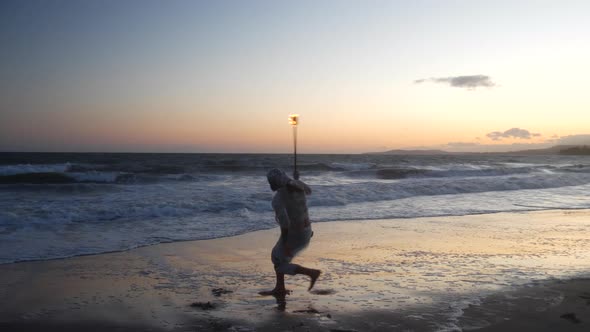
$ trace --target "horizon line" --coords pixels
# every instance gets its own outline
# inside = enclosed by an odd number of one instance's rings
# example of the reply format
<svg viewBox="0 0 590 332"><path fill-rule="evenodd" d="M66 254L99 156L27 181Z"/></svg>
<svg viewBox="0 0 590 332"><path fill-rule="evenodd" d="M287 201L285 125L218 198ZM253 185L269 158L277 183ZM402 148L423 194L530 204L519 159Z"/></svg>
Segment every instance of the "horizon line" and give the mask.
<svg viewBox="0 0 590 332"><path fill-rule="evenodd" d="M3 154L12 153L31 153L64 154L70 153L77 154L234 154L238 155L253 154L293 155L293 152L185 152L163 151L151 151L147 152L131 151L0 151ZM485 151L449 151L440 149L403 148L380 151L355 152L345 153L340 152L306 153L298 153L298 155L324 155L328 154L333 155L352 155L375 154L386 154L390 151L409 151L407 152L431 151L442 152L448 154L491 154L514 153L524 151L544 150L554 148L560 146L589 146L584 144L560 144L544 148L537 148L509 151L499 151L495 152ZM431 155L435 155L439 153L434 153ZM398 154L403 155L403 153Z"/></svg>

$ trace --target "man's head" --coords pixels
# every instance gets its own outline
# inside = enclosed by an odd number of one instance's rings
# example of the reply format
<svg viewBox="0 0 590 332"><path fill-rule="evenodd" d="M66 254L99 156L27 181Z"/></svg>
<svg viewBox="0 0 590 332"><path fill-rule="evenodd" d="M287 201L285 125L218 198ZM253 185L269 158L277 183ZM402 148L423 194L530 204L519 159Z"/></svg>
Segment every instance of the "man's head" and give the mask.
<svg viewBox="0 0 590 332"><path fill-rule="evenodd" d="M286 185L290 180L290 179L285 172L279 169L275 168L276 169L271 169L267 174L267 179L270 185L271 189L271 190L275 191Z"/></svg>

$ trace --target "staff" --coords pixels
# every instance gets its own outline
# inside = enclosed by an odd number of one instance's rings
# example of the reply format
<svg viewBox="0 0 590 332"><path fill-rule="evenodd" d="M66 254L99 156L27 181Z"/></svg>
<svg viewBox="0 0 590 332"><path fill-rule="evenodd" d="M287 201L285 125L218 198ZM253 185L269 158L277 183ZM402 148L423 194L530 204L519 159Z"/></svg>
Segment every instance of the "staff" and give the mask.
<svg viewBox="0 0 590 332"><path fill-rule="evenodd" d="M293 129L294 151L294 167L293 176L295 180L299 179L299 175L297 171L297 127L299 119L299 114L292 114L290 115L289 116L289 123L292 127Z"/></svg>

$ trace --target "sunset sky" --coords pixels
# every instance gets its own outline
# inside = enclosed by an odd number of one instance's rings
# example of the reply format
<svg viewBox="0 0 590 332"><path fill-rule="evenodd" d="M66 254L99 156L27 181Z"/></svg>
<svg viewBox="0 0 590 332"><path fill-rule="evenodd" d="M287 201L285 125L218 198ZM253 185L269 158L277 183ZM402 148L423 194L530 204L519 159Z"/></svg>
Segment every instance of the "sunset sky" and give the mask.
<svg viewBox="0 0 590 332"><path fill-rule="evenodd" d="M438 148L456 151L486 151L540 147L570 143L590 143L590 36L590 1L167 1L4 1L0 2L0 151L259 152L291 152L291 131L286 119L290 113L300 113L299 141L301 153L352 153L403 148Z"/></svg>

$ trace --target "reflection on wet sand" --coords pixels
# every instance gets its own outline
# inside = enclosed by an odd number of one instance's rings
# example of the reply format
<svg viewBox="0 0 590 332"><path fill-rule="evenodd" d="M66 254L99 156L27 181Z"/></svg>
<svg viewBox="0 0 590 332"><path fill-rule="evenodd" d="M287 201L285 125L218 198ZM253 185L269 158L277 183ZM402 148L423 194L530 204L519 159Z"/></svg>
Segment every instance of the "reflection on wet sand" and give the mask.
<svg viewBox="0 0 590 332"><path fill-rule="evenodd" d="M283 292L283 291L279 292L273 291L262 291L258 293L261 296L271 296L275 298L277 305L276 309L280 311L285 311L286 309L286 297L292 293L292 291L287 289Z"/></svg>
<svg viewBox="0 0 590 332"><path fill-rule="evenodd" d="M286 293L275 294L271 296L275 297L277 305L276 309L280 311L284 311L286 310L286 306L287 304L286 299L288 292L284 292Z"/></svg>
<svg viewBox="0 0 590 332"><path fill-rule="evenodd" d="M263 291L258 293L259 295L264 296L271 296L275 298L277 306L276 309L280 311L285 311L287 303L287 297L292 294L292 290L286 290L286 292L281 292ZM336 293L336 291L332 289L314 289L309 292L315 295L331 295ZM309 310L295 310L294 312L305 312L320 313L316 311L318 310L313 310L307 309Z"/></svg>

